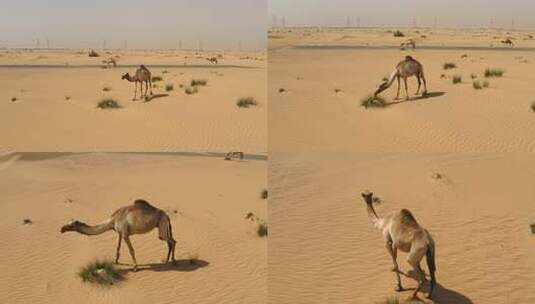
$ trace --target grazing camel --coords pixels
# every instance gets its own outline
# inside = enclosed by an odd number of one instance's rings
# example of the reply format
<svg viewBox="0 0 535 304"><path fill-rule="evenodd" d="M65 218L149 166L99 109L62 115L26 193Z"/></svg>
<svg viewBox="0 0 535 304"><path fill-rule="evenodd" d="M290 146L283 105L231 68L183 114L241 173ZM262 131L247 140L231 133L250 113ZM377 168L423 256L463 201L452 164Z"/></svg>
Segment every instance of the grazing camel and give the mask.
<svg viewBox="0 0 535 304"><path fill-rule="evenodd" d="M391 74L388 80L384 81L378 88L374 93L374 97L391 86L395 79L397 79L398 86L396 98L397 99L399 98L400 86L400 78L403 78L405 87L406 95L406 101L409 97L407 82L407 78L412 76L416 76L418 81L418 88L415 94L418 94L420 90L421 84L421 80L423 80L424 88L422 95L424 98L427 94L427 87L422 64L410 56L406 56L404 60L398 63L395 69Z"/></svg>
<svg viewBox="0 0 535 304"><path fill-rule="evenodd" d="M134 101L136 100L137 86L138 82L140 83L141 97L143 97L143 82L145 82L145 95L144 95L146 98L148 88L150 88L150 94L153 95L152 90L152 83L151 74L149 70L143 65L141 65L136 71L135 75L130 77L129 73L122 75L121 79L125 79L129 81L130 82L134 82L135 84L135 91L133 99Z"/></svg>
<svg viewBox="0 0 535 304"><path fill-rule="evenodd" d="M216 64L218 64L218 61L216 57L209 57L211 58L207 58L205 59L211 63Z"/></svg>
<svg viewBox="0 0 535 304"><path fill-rule="evenodd" d="M416 48L416 44L414 40L412 39L407 39L406 41L400 44L400 48L403 49L404 49L409 46L411 46L413 50L414 49Z"/></svg>
<svg viewBox="0 0 535 304"><path fill-rule="evenodd" d="M120 208L113 213L109 219L102 223L92 226L86 224L78 221L72 221L61 228L61 233L72 231L87 235L98 235L110 230L116 231L119 235L115 263L118 263L120 254L121 240L125 241L129 249L130 254L134 262L134 271L137 271L137 263L134 250L130 241L130 235L147 233L151 231L155 228L158 228L159 234L159 239L167 242L168 250L166 261L168 263L170 256L175 264L175 246L176 242L172 235L172 229L169 216L164 211L153 206L144 200L138 199L131 205Z"/></svg>
<svg viewBox="0 0 535 304"><path fill-rule="evenodd" d="M373 207L373 193L367 191L361 194L367 206L368 215L375 227L381 231L386 241L386 247L392 258L394 266L391 271L396 272L397 284L396 291L404 291L401 283L399 267L397 261L397 250L410 253L407 260L418 275L418 286L411 297L415 298L418 292L422 287L426 279L424 271L420 268L420 262L425 254L431 280L428 298L431 299L434 288L436 284L435 272L436 268L435 263L435 244L429 232L418 224L416 220L410 211L405 209L393 213L385 217L379 217Z"/></svg>
<svg viewBox="0 0 535 304"><path fill-rule="evenodd" d="M506 39L501 41L502 44L510 45L512 48L514 45L514 44L510 38L506 38Z"/></svg>

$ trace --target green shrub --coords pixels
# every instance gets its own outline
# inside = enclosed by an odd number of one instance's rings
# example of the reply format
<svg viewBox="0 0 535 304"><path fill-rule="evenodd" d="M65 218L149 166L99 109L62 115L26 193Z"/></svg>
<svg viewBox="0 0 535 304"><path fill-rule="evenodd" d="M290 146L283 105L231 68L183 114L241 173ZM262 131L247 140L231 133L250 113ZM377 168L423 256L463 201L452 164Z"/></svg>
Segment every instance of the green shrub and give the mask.
<svg viewBox="0 0 535 304"><path fill-rule="evenodd" d="M362 104L360 105L366 108L373 107L385 107L387 104L383 98L379 96L373 97L374 96L370 96L363 98L360 103Z"/></svg>
<svg viewBox="0 0 535 304"><path fill-rule="evenodd" d="M256 106L257 105L257 101L252 97L242 97L244 98L240 98L236 103L238 107L243 108L248 108L252 106Z"/></svg>
<svg viewBox="0 0 535 304"><path fill-rule="evenodd" d="M201 79L192 79L190 84L192 87L199 86L206 86L207 84L207 80Z"/></svg>
<svg viewBox="0 0 535 304"><path fill-rule="evenodd" d="M453 84L457 84L462 82L462 76L458 75L454 75L456 76L453 76L452 80Z"/></svg>
<svg viewBox="0 0 535 304"><path fill-rule="evenodd" d="M490 77L502 77L505 71L502 69L495 69L487 68L484 73L485 77L489 78Z"/></svg>
<svg viewBox="0 0 535 304"><path fill-rule="evenodd" d="M404 33L398 30L397 30L393 32L393 36L396 37L403 37L405 36Z"/></svg>
<svg viewBox="0 0 535 304"><path fill-rule="evenodd" d="M106 98L108 99L104 99L99 102L98 101L97 107L101 109L114 109L121 108L120 104L115 100L114 99Z"/></svg>
<svg viewBox="0 0 535 304"><path fill-rule="evenodd" d="M457 67L455 63L449 62L447 62L443 64L443 69L445 70L452 69Z"/></svg>
<svg viewBox="0 0 535 304"><path fill-rule="evenodd" d="M185 93L189 95L195 94L199 91L198 90L196 86L194 87L186 87L184 91Z"/></svg>
<svg viewBox="0 0 535 304"><path fill-rule="evenodd" d="M108 286L115 285L124 279L124 277L120 271L116 268L114 263L110 261L98 261L98 260L88 264L88 265L82 268L78 273L78 275L82 280L84 282L92 283L103 286Z"/></svg>

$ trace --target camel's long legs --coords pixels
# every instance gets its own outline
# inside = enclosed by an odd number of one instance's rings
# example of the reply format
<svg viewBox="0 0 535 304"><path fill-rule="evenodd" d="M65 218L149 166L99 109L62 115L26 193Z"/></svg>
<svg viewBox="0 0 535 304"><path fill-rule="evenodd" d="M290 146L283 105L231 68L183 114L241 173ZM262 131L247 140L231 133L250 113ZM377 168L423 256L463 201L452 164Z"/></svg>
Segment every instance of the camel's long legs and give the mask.
<svg viewBox="0 0 535 304"><path fill-rule="evenodd" d="M391 270L396 273L397 285L396 291L402 291L403 289L400 276L398 263L397 262L397 249L393 244L391 240L390 240L386 242L386 247L390 255L391 255L394 266Z"/></svg>
<svg viewBox="0 0 535 304"><path fill-rule="evenodd" d="M419 75L416 75L418 83L418 87L416 92L416 96L419 92L421 87L421 79Z"/></svg>
<svg viewBox="0 0 535 304"><path fill-rule="evenodd" d="M400 82L400 78L401 77L397 76L397 92L396 99L400 98L399 97L400 89L400 84L401 86Z"/></svg>
<svg viewBox="0 0 535 304"><path fill-rule="evenodd" d="M150 92L151 95L153 95L152 88L152 81L150 77L148 81L149 82Z"/></svg>
<svg viewBox="0 0 535 304"><path fill-rule="evenodd" d="M137 88L137 81L135 81L135 90L134 93L135 91L134 95L133 100L134 102L136 100Z"/></svg>
<svg viewBox="0 0 535 304"><path fill-rule="evenodd" d="M422 287L425 281L425 275L423 271L421 270L420 263L421 260L425 254L426 247L421 248L417 248L413 247L411 251L407 260L407 261L412 267L416 273L417 275L418 286L417 287L413 293L412 297L415 298L418 292Z"/></svg>
<svg viewBox="0 0 535 304"><path fill-rule="evenodd" d="M116 258L115 263L117 264L119 260L120 254L120 250L122 238L121 234L117 234L119 235L118 239L118 243L116 253Z"/></svg>
<svg viewBox="0 0 535 304"><path fill-rule="evenodd" d="M133 247L131 243L128 235L127 234L124 238L125 242L128 246L130 254L134 262L134 271L137 271L137 261L135 257L135 253Z"/></svg>
<svg viewBox="0 0 535 304"><path fill-rule="evenodd" d="M147 96L148 88L148 81L145 81L145 98Z"/></svg>
<svg viewBox="0 0 535 304"><path fill-rule="evenodd" d="M406 95L406 100L410 99L409 98L408 87L407 81L407 77L405 77L403 78L404 82L405 89Z"/></svg>
<svg viewBox="0 0 535 304"><path fill-rule="evenodd" d="M426 81L424 74L422 72L421 77L423 81L424 86L424 90L422 94L424 96L428 95L427 94L427 90Z"/></svg>

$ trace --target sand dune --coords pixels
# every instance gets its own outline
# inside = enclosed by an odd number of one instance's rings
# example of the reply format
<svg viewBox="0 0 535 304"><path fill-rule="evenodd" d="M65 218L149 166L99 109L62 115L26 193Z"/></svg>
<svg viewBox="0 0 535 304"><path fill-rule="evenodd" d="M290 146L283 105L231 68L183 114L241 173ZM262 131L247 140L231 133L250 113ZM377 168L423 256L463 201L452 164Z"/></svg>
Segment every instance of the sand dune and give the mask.
<svg viewBox="0 0 535 304"><path fill-rule="evenodd" d="M161 76L164 80L154 83L157 87L153 89L154 97L146 103L141 100L131 101L134 94L134 84L120 79L125 72L135 73L134 67L121 67L110 69L100 69L102 58L89 58L86 53L78 55L71 52L52 52L39 55L27 52L20 54L8 54L0 57L0 64L14 64L19 67L0 67L2 95L0 102L0 124L1 134L0 149L18 151L67 151L72 152L101 151L211 151L226 152L233 150L257 153L266 151L267 126L266 121L267 103L265 91L266 76L265 63L261 54L225 54L219 65L210 65L203 57L212 54L191 55L201 58L183 59L184 55L162 53L158 51L126 54L119 59L119 65L138 65L142 63L149 67L153 76ZM123 108L114 110L102 110L97 108L97 103L104 98L112 98L117 100ZM238 98L253 96L260 105L249 109L241 109L236 106ZM207 85L199 88L198 93L189 95L184 92L194 78L207 80ZM28 67L37 64L48 66L60 63L60 59L78 67ZM32 61L31 56L46 56L43 60ZM175 90L167 91L165 87L171 83Z"/></svg>
<svg viewBox="0 0 535 304"><path fill-rule="evenodd" d="M535 156L530 154L467 154L317 153L270 154L270 168L269 185L271 193L269 214L271 227L268 251L268 265L269 303L375 303L395 294L395 276L390 270L392 265L380 232L374 229L368 218L360 192L365 189L371 190L384 201L375 208L380 215L403 208L410 209L420 224L429 230L436 241L438 289L435 294L435 303L465 304L470 303L534 303L535 291L532 283L535 279L535 265L532 252L535 239L528 228L535 215L533 205L535 194L532 184L535 172ZM405 261L407 254L399 253L398 259L402 271L406 272L411 268ZM402 277L405 287L415 287L416 283L411 278ZM442 174L442 179L432 179L434 173ZM410 291L399 294L403 299L410 295Z"/></svg>
<svg viewBox="0 0 535 304"><path fill-rule="evenodd" d="M417 45L435 46L435 49L400 50L395 48L377 49L357 48L369 39L369 45L382 46L397 45L406 38L396 38L385 30L378 32L332 30L325 33L292 29L291 33L278 33L282 39L270 39L269 74L268 98L272 101L269 114L270 131L269 135L270 151L279 152L305 151L418 152L535 152L535 137L531 131L535 126L534 114L530 106L535 97L530 90L530 77L535 58L531 51L519 51L520 47L534 48L534 40L522 40L528 33L514 32L516 46L508 51L489 48L485 50L445 49L453 46L486 47L508 34L501 32L491 32L481 36L477 30L455 31L440 31L420 30L429 36ZM383 95L391 105L380 109L366 109L360 106L360 100L373 92L383 77L390 75L396 64L407 55L411 55L424 65L430 97L422 100L413 95L417 87L416 78L409 79L410 101L395 100L396 83ZM485 68L501 68L506 70L503 78L489 78L489 89L475 90L472 86L472 73L483 83ZM454 62L458 68L444 71L442 65L447 62ZM293 47L312 44L331 45L327 48ZM451 82L454 75L462 76L462 83L456 85ZM348 35L354 37L341 43L337 39ZM414 30L406 28L407 37L414 35ZM406 97L402 88L401 97Z"/></svg>
<svg viewBox="0 0 535 304"><path fill-rule="evenodd" d="M267 294L266 239L257 237L255 224L243 219L247 212L253 212L261 218L266 219L266 201L260 200L260 192L266 185L266 161L260 157L247 158L243 161L223 161L221 155L141 154L35 154L1 155L0 178L0 189L3 194L3 211L9 216L0 223L0 244L2 251L0 290L0 303L144 303L263 303ZM131 203L142 197L170 214L176 241L178 265L174 267L160 263L166 253L166 244L157 238L157 232L133 236L132 241L141 270L135 273L127 272L125 282L120 286L108 289L95 287L82 283L75 273L84 265L95 258L114 258L117 235L112 232L90 237L72 233L60 235L59 228L72 218L96 224L108 218L117 208ZM127 248L123 245L120 268L127 270L132 267ZM187 261L196 257L201 263L192 267ZM34 224L23 225L24 218L29 218Z"/></svg>

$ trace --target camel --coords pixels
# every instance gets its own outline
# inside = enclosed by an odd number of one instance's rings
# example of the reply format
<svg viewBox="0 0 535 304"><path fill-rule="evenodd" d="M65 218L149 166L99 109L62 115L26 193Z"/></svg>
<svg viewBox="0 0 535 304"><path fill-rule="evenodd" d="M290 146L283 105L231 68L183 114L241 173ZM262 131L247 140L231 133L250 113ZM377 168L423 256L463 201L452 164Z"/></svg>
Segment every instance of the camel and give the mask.
<svg viewBox="0 0 535 304"><path fill-rule="evenodd" d="M399 98L400 84L400 78L403 78L405 87L406 95L406 100L410 99L409 98L407 82L407 78L412 76L416 76L418 81L418 88L415 94L418 94L420 90L421 84L421 80L423 80L424 88L422 95L424 98L427 94L427 89L425 75L424 77L423 65L412 57L407 55L404 60L398 63L395 69L391 74L388 80L384 81L378 88L374 93L374 97L391 86L395 79L397 79L398 86L396 98L397 99Z"/></svg>
<svg viewBox="0 0 535 304"><path fill-rule="evenodd" d="M119 237L117 246L115 263L118 263L120 254L121 240L125 240L134 263L133 271L137 271L137 262L134 250L130 240L130 236L136 234L144 234L149 232L158 227L159 239L167 242L168 248L166 263L172 258L172 262L175 263L175 248L176 242L172 235L172 228L169 216L164 211L153 206L144 200L139 199L134 201L133 205L126 206L118 209L113 213L109 219L100 224L90 226L79 221L72 221L61 227L61 233L72 231L87 235L98 235L110 230L117 232Z"/></svg>
<svg viewBox="0 0 535 304"><path fill-rule="evenodd" d="M218 64L218 61L216 57L209 57L211 58L207 58L205 59L211 63L216 64Z"/></svg>
<svg viewBox="0 0 535 304"><path fill-rule="evenodd" d="M111 64L114 68L117 67L117 63L115 59L111 57L107 59L102 61L102 63L106 64L106 67L110 66Z"/></svg>
<svg viewBox="0 0 535 304"><path fill-rule="evenodd" d="M514 44L510 38L506 38L506 39L501 41L502 44L510 45L512 48L514 45Z"/></svg>
<svg viewBox="0 0 535 304"><path fill-rule="evenodd" d="M139 65L141 66L136 70L136 72L134 76L130 76L129 73L122 75L121 79L125 79L129 81L130 82L134 82L135 84L135 91L133 99L135 102L136 98L137 88L137 83L140 82L141 97L143 97L143 82L145 82L145 96L146 98L148 88L150 88L150 94L153 95L152 88L152 83L151 74L149 70L143 65Z"/></svg>
<svg viewBox="0 0 535 304"><path fill-rule="evenodd" d="M238 152L232 151L227 153L224 159L227 160L231 160L233 156L234 157L239 157L242 161L244 157L244 153L242 152Z"/></svg>
<svg viewBox="0 0 535 304"><path fill-rule="evenodd" d="M414 49L416 48L416 44L414 40L412 39L407 39L406 41L400 44L400 47L402 50L409 46L411 46L413 50Z"/></svg>
<svg viewBox="0 0 535 304"><path fill-rule="evenodd" d="M406 209L402 209L385 217L379 217L376 212L373 206L373 192L364 191L362 196L367 206L367 211L368 215L375 227L381 231L386 241L386 247L392 258L394 266L391 270L396 273L397 283L396 291L404 291L401 283L399 267L397 261L397 250L410 253L407 260L417 274L418 278L418 286L413 292L412 297L416 298L417 293L422 287L426 279L424 271L421 269L420 262L425 254L431 280L428 298L431 299L436 282L435 273L436 269L435 262L435 244L429 232L418 224L416 220L410 211Z"/></svg>

